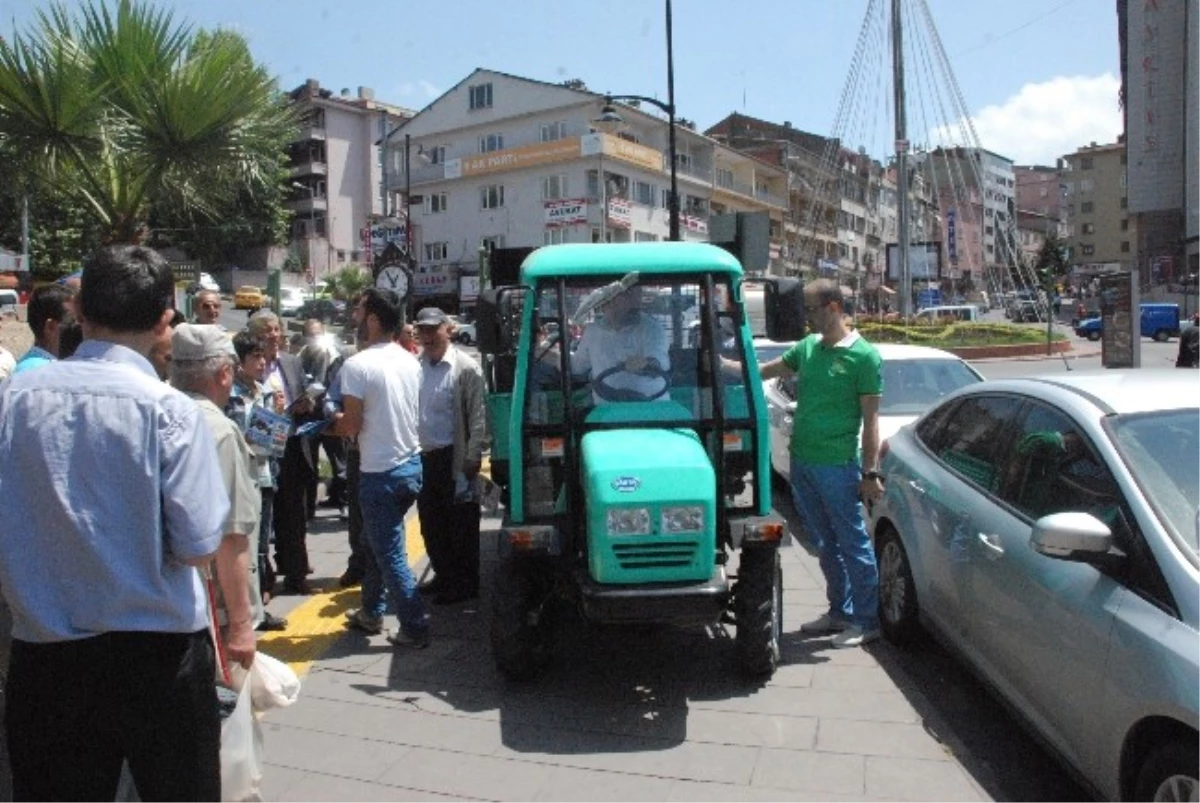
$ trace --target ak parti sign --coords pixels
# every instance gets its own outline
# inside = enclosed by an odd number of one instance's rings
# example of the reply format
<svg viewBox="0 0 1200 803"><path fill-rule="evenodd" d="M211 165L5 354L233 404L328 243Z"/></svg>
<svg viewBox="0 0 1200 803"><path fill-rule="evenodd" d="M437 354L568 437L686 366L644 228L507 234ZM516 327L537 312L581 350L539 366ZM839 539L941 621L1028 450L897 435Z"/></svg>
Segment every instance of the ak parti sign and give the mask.
<svg viewBox="0 0 1200 803"><path fill-rule="evenodd" d="M528 145L450 160L445 164L445 178L450 179L516 170L537 165L573 160L580 157L580 137L573 137L547 142L541 142Z"/></svg>

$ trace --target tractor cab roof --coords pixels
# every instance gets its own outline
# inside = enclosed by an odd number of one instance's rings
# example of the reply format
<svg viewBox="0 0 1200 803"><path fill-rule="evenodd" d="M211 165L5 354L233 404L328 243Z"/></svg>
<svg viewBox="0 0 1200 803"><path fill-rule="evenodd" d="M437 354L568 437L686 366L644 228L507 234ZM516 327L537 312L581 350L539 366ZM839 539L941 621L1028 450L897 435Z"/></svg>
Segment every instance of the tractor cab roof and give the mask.
<svg viewBox="0 0 1200 803"><path fill-rule="evenodd" d="M544 279L563 277L608 276L619 277L634 271L650 274L689 274L715 272L740 277L744 271L737 259L725 249L706 243L650 242L644 243L601 244L566 244L538 248L526 258L521 269L522 282L528 284Z"/></svg>

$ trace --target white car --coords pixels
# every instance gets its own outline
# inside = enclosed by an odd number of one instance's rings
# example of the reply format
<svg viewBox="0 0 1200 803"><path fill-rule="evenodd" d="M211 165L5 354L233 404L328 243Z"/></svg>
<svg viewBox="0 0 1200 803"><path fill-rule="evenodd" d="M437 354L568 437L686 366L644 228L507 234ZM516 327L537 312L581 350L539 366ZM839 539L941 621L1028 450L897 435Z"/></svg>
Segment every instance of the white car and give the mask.
<svg viewBox="0 0 1200 803"><path fill-rule="evenodd" d="M295 316L302 305L307 299L305 290L298 287L282 287L280 290L280 305L279 314L282 316Z"/></svg>
<svg viewBox="0 0 1200 803"><path fill-rule="evenodd" d="M207 272L200 272L197 284L199 285L200 289L220 293L220 287L211 274Z"/></svg>
<svg viewBox="0 0 1200 803"><path fill-rule="evenodd" d="M476 341L476 327L474 322L465 323L460 320L455 323L455 329L453 336L456 342L468 346L473 345Z"/></svg>
<svg viewBox="0 0 1200 803"><path fill-rule="evenodd" d="M910 423L944 396L961 387L984 380L982 376L958 356L945 351L921 346L882 343L874 345L882 357L884 389L880 407L880 441L885 440L906 424ZM771 468L785 479L790 476L790 444L796 400L795 395L796 380L793 375L767 380L764 385L769 421ZM767 361L759 351L759 364Z"/></svg>

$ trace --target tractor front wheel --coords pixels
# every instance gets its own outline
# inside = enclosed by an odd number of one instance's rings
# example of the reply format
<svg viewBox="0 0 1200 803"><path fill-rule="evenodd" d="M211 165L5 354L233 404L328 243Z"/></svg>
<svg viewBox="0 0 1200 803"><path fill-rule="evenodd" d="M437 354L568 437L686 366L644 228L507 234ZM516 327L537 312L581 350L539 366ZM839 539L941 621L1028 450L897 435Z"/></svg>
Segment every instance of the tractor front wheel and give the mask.
<svg viewBox="0 0 1200 803"><path fill-rule="evenodd" d="M772 676L779 663L782 626L782 573L778 550L773 548L754 548L741 550L737 581L734 591L737 653L741 671L749 677L762 678Z"/></svg>
<svg viewBox="0 0 1200 803"><path fill-rule="evenodd" d="M516 681L531 680L550 662L553 648L552 627L548 617L547 592L535 565L509 557L502 557L496 567L490 633L492 651L497 667L506 678Z"/></svg>

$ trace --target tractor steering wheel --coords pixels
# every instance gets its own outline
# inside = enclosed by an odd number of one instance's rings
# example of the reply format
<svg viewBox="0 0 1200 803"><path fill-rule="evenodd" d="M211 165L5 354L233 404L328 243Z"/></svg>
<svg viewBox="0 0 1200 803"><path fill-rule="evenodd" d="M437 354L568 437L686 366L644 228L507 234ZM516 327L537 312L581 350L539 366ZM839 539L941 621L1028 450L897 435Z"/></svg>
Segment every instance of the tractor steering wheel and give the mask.
<svg viewBox="0 0 1200 803"><path fill-rule="evenodd" d="M606 401L615 402L644 401L653 401L665 395L669 389L669 371L648 364L640 371L635 372L626 369L623 362L602 372L591 380L592 389L596 396ZM663 386L656 392L647 394L631 388L619 388L608 384L607 380L612 376L619 373L626 373L638 376L655 378L661 380Z"/></svg>

